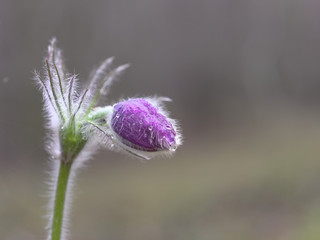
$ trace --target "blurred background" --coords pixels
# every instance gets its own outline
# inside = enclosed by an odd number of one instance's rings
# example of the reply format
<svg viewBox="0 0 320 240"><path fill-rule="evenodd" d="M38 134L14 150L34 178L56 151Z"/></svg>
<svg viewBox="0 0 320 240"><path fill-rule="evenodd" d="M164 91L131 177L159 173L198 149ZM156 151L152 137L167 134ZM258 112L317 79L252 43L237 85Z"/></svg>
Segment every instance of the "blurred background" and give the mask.
<svg viewBox="0 0 320 240"><path fill-rule="evenodd" d="M18 240L45 239L46 187L48 163L44 145L45 137L42 98L32 78L32 69L41 69L48 42L53 36L57 37L59 46L63 49L69 70L77 72L84 83L94 67L107 57L116 56L116 64L131 63L131 67L114 86L106 104L112 103L123 97L158 95L171 97L174 102L167 104L172 116L180 121L186 141L171 159L159 158L144 162L105 150L100 152L78 176L70 226L71 239L154 240L182 239L187 240L270 240L320 239L320 1L314 0L184 0L90 0L55 0L0 0L0 238L4 240Z"/></svg>

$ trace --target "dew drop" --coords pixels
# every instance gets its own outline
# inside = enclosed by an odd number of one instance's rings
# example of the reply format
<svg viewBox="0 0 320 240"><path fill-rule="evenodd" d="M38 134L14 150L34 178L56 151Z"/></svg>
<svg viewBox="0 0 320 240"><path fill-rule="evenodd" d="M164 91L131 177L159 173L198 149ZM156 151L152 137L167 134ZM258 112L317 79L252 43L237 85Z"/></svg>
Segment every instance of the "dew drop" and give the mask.
<svg viewBox="0 0 320 240"><path fill-rule="evenodd" d="M170 149L170 151L174 151L172 152L176 151L177 147L178 146L172 146Z"/></svg>

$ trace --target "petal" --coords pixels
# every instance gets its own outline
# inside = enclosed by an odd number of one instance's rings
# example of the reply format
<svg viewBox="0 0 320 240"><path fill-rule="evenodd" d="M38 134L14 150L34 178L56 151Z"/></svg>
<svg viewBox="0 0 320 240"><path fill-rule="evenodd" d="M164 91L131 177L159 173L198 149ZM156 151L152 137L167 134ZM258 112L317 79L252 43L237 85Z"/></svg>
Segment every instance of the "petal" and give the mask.
<svg viewBox="0 0 320 240"><path fill-rule="evenodd" d="M144 151L153 152L165 150L175 150L177 143L177 134L171 119L164 115L159 108L146 99L138 98L120 102L114 105L114 111L111 120L111 127L112 129L123 144L135 149Z"/></svg>

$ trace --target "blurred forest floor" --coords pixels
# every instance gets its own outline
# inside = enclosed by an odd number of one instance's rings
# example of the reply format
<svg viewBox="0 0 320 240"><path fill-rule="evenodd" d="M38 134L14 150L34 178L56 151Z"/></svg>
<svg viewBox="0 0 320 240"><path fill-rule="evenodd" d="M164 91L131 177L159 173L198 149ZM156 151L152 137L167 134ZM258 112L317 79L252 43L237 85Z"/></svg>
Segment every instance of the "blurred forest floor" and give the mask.
<svg viewBox="0 0 320 240"><path fill-rule="evenodd" d="M101 159L91 161L88 167L81 172L76 185L76 195L72 209L71 239L83 240L92 239L109 239L134 240L153 239L210 240L214 239L227 240L267 240L272 239L277 240L320 239L320 163L319 159L320 129L317 119L288 120L268 128L263 127L259 130L256 125L254 131L240 132L224 139L205 139L201 147L192 148L186 139L185 147L181 148L172 159L161 159L143 162L126 158L122 156L116 160L111 160L116 154L103 152L97 157ZM40 173L34 173L34 166L32 162L23 169L2 172L0 176L0 231L4 240L25 239L43 239L45 235L43 228L44 222L41 217L45 212L45 198L41 195L45 190L43 169L46 164L38 168Z"/></svg>

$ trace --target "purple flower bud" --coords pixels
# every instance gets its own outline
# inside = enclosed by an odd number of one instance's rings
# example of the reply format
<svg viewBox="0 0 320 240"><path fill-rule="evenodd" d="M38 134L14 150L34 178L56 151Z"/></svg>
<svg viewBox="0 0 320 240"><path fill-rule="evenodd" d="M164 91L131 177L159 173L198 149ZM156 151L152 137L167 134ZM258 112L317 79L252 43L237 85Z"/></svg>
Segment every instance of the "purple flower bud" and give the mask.
<svg viewBox="0 0 320 240"><path fill-rule="evenodd" d="M111 120L111 127L123 144L135 149L150 152L166 150L174 151L179 143L179 137L174 127L173 120L169 119L161 110L146 99L140 99L130 99L126 101L120 102L114 105L114 111Z"/></svg>

